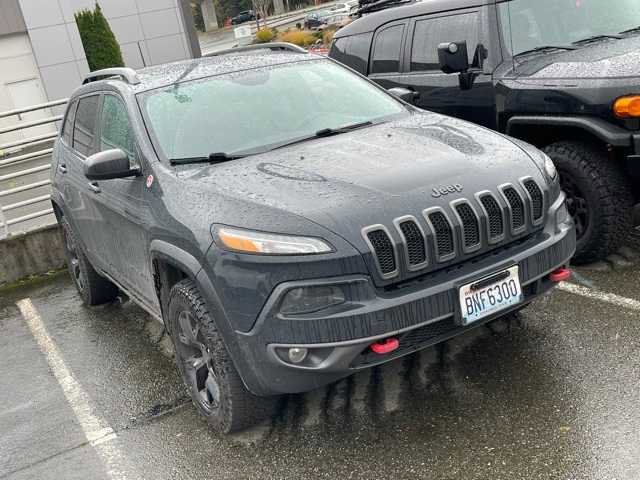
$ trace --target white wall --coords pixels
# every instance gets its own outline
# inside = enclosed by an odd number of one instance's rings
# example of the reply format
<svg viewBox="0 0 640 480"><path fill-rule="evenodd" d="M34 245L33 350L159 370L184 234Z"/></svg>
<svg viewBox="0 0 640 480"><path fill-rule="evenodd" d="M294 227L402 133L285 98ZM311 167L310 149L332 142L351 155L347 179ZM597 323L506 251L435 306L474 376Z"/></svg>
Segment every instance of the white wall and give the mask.
<svg viewBox="0 0 640 480"><path fill-rule="evenodd" d="M17 33L0 37L0 112L2 112L45 102L46 98L40 78L38 67L35 60L28 37L26 33ZM50 127L37 127L26 131L3 134L0 139L0 144L8 143L24 137L36 135L44 133ZM0 127L14 125L20 121L28 121L44 116L46 112L36 112L23 115L19 118L15 117L0 119Z"/></svg>
<svg viewBox="0 0 640 480"><path fill-rule="evenodd" d="M86 59L73 14L84 8L93 8L96 0L19 0L36 60L48 98L52 100L68 97L81 82L88 69ZM121 47L125 65L135 68L189 58L187 39L177 0L99 0L100 5Z"/></svg>

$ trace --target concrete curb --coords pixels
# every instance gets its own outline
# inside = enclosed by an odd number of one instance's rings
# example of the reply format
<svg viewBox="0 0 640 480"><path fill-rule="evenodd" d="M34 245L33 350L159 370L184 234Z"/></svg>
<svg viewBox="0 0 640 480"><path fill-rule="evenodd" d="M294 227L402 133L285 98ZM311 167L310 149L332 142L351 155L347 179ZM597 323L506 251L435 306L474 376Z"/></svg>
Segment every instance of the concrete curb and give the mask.
<svg viewBox="0 0 640 480"><path fill-rule="evenodd" d="M51 271L62 269L65 265L65 261L62 236L58 225L52 225L10 236L0 241L0 286L12 283L30 276L44 274Z"/></svg>

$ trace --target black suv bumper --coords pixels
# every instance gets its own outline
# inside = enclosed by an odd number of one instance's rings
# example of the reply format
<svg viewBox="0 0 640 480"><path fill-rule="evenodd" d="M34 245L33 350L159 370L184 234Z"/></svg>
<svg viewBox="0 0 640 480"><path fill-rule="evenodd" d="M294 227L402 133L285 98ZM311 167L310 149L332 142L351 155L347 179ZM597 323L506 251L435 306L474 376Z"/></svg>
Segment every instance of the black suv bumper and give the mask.
<svg viewBox="0 0 640 480"><path fill-rule="evenodd" d="M234 332L241 360L236 363L247 386L253 393L260 395L303 392L334 382L358 370L389 361L443 341L522 307L554 287L548 275L559 267L567 265L574 253L576 244L573 222L568 218L558 223L553 218L544 230L524 240L457 268L427 275L422 279L392 290L377 289L368 276L350 276L282 283L275 288L250 332ZM458 286L518 264L524 300L518 305L465 327L458 320ZM347 304L336 309L323 311L321 315L292 318L284 316L278 311L283 295L292 288L319 285L339 285L346 295ZM399 349L383 356L372 353L369 347L373 342L392 336L399 339ZM292 347L308 348L307 360L298 365L288 361L287 352ZM557 204L551 211L560 211Z"/></svg>

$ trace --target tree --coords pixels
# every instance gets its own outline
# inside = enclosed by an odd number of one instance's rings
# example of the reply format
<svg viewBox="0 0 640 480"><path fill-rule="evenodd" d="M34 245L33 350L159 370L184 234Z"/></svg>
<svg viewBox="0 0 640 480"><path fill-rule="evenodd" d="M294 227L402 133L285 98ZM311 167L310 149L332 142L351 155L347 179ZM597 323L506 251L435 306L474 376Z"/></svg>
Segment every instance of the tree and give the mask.
<svg viewBox="0 0 640 480"><path fill-rule="evenodd" d="M253 0L254 10L256 14L256 24L258 29L260 29L260 24L259 19L263 19L262 20L266 29L266 20L269 15L269 10L272 4L272 0Z"/></svg>
<svg viewBox="0 0 640 480"><path fill-rule="evenodd" d="M96 3L94 11L86 9L80 11L75 14L75 18L83 45L89 67L91 71L114 67L120 67L124 66L121 49L98 3Z"/></svg>

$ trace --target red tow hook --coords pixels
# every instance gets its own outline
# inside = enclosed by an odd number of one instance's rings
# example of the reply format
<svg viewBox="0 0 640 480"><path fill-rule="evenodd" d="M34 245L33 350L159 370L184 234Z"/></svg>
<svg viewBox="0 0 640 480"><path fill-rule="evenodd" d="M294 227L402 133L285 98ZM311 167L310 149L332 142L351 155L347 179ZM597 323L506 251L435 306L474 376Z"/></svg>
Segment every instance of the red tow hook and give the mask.
<svg viewBox="0 0 640 480"><path fill-rule="evenodd" d="M553 282L557 283L569 280L572 274L571 270L565 267L561 267L554 271L549 275L549 279Z"/></svg>
<svg viewBox="0 0 640 480"><path fill-rule="evenodd" d="M373 343L370 347L373 352L379 355L384 355L392 352L399 347L399 339L391 337L380 341Z"/></svg>

